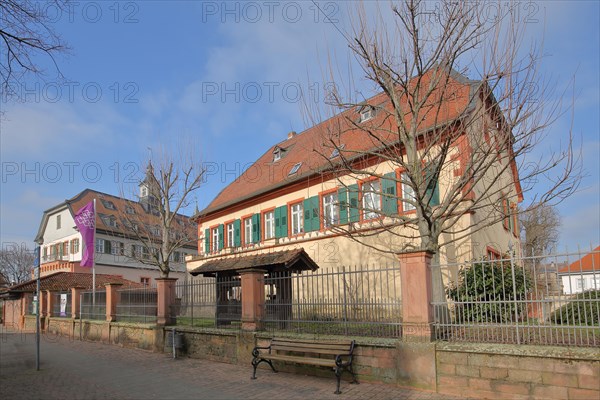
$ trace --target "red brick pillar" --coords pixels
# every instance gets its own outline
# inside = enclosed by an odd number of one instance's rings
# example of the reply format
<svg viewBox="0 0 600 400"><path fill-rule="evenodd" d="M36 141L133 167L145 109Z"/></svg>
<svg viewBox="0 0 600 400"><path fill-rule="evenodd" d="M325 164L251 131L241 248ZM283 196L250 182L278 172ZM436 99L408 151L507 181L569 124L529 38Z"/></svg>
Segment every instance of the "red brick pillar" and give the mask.
<svg viewBox="0 0 600 400"><path fill-rule="evenodd" d="M432 284L431 261L433 254L426 251L418 251L407 253L399 254L401 277L402 303L403 331L403 336L406 340L412 338L421 340L433 338L433 328L434 318L432 302L433 301Z"/></svg>
<svg viewBox="0 0 600 400"><path fill-rule="evenodd" d="M71 317L74 319L78 319L80 315L80 297L83 290L83 288L79 287L73 287L75 288L71 288Z"/></svg>
<svg viewBox="0 0 600 400"><path fill-rule="evenodd" d="M264 278L265 270L255 269L249 269L240 272L241 278L242 308L242 330L249 331L256 331L263 329L262 322L264 315L265 302L264 301L265 297Z"/></svg>
<svg viewBox="0 0 600 400"><path fill-rule="evenodd" d="M106 289L106 322L112 322L116 321L117 307L119 300L119 295L120 295L118 291L123 284L117 283L105 283Z"/></svg>
<svg viewBox="0 0 600 400"><path fill-rule="evenodd" d="M24 293L21 298L21 314L19 317L19 329L23 330L25 327L25 315L27 315L30 301L29 302L29 297Z"/></svg>
<svg viewBox="0 0 600 400"><path fill-rule="evenodd" d="M174 316L171 311L171 307L175 302L176 293L175 284L178 278L156 278L157 286L157 325L165 326L166 325L172 325L176 322Z"/></svg>
<svg viewBox="0 0 600 400"><path fill-rule="evenodd" d="M46 290L45 292L44 290L45 304L45 313L44 313L47 317L51 317L53 312L54 300L54 298L51 291L50 290Z"/></svg>

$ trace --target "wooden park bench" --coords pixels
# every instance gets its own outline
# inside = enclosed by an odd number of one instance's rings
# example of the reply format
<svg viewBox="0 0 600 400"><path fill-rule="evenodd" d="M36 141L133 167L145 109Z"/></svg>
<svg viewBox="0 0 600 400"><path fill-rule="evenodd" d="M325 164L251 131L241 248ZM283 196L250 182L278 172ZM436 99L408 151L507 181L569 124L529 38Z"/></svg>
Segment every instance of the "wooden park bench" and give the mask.
<svg viewBox="0 0 600 400"><path fill-rule="evenodd" d="M344 370L348 371L353 377L352 383L358 383L356 376L352 368L353 353L355 346L354 340L330 341L302 340L298 339L279 339L273 338L269 346L265 347L256 346L252 352L253 357L252 364L254 369L252 379L256 379L256 370L258 365L262 362L269 364L273 371L277 372L273 365L272 361L279 361L333 368L337 381L337 388L334 394L340 394L340 384L341 376Z"/></svg>

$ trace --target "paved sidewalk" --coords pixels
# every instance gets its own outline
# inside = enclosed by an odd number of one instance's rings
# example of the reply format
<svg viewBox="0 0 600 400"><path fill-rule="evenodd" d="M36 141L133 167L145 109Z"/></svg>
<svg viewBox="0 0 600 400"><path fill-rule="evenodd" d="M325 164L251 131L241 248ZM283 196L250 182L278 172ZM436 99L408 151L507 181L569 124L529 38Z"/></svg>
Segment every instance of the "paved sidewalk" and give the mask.
<svg viewBox="0 0 600 400"><path fill-rule="evenodd" d="M0 334L0 398L5 399L231 399L378 399L447 399L448 397L429 392L409 390L390 385L362 383L358 385L350 385L347 381L342 383L342 395L334 395L335 379L314 377L283 373L274 374L266 370L261 370L257 380L251 380L251 365L247 367L186 358L172 359L169 355L91 342L72 341L63 337L53 338L41 337L41 371L35 371L35 334L4 333Z"/></svg>

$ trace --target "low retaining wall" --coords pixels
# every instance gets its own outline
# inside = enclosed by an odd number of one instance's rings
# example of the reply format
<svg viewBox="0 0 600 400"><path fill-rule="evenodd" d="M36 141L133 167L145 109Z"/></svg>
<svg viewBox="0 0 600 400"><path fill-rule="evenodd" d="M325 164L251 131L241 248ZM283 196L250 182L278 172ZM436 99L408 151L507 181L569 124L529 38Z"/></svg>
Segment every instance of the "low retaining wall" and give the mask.
<svg viewBox="0 0 600 400"><path fill-rule="evenodd" d="M119 345L126 347L137 348L154 351L162 351L164 340L164 333L163 329L149 324L138 324L118 322L111 322L50 317L43 320L43 334L44 340L58 340L59 337L65 337L74 340L87 340ZM24 331L35 331L35 316L25 316Z"/></svg>
<svg viewBox="0 0 600 400"><path fill-rule="evenodd" d="M480 344L461 344L408 342L396 340L357 338L357 347L355 351L354 368L360 381L381 382L435 391L443 394L495 399L511 398L516 399L581 399L600 398L600 350L596 349ZM212 331L178 327L177 331L184 335L185 351L189 357L236 364L246 366L251 370L251 350L257 344L263 345L268 343L270 336L262 333ZM278 363L278 370L312 375L332 377L332 371L315 367ZM259 373L270 373L270 367L261 364ZM295 335L297 339L303 335Z"/></svg>
<svg viewBox="0 0 600 400"><path fill-rule="evenodd" d="M451 395L460 395L480 398L503 399L507 398L520 399L600 399L600 351L595 349L560 347L503 345L483 344L457 344L439 343L436 350L437 360L437 374L438 392Z"/></svg>

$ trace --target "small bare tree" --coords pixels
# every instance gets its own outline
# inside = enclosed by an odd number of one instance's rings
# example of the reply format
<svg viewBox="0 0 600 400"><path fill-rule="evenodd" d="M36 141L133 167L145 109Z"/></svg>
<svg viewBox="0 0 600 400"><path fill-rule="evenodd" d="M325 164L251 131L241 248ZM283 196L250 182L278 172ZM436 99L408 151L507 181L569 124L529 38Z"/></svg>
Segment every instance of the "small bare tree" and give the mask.
<svg viewBox="0 0 600 400"><path fill-rule="evenodd" d="M48 10L63 12L68 6L68 0L51 0L43 2L24 0L3 0L0 4L0 54L0 78L2 82L3 99L21 93L15 88L25 75L32 74L40 77L44 72L38 55L46 55L50 60L60 75L60 71L55 58L59 53L63 53L69 49L54 28Z"/></svg>
<svg viewBox="0 0 600 400"><path fill-rule="evenodd" d="M125 222L128 235L140 243L137 250L127 255L133 259L144 264L157 267L160 271L162 277L167 278L171 269L170 264L174 257L175 253L185 246L197 245L197 226L187 217L179 213L190 204L191 195L200 188L205 171L201 165L193 162L193 157L173 157L164 153L158 161L149 159L144 177L140 182L140 195L139 202L145 212L129 212L127 208L119 211L121 220ZM135 206L132 201L131 207Z"/></svg>
<svg viewBox="0 0 600 400"><path fill-rule="evenodd" d="M31 274L34 266L35 256L33 251L31 250L24 244L11 243L0 250L0 274L2 274L11 285L26 281L32 278Z"/></svg>
<svg viewBox="0 0 600 400"><path fill-rule="evenodd" d="M361 2L355 10L356 19L351 33L346 35L351 52L360 66L363 77L379 94L368 101L341 93L345 80L336 79L336 68L331 67L329 80L336 83L329 97L330 114L340 114L321 126L324 135L314 149L328 160L341 185L348 185L343 177L366 180L376 178L390 182L390 189L362 184L362 199L352 206L369 215L383 214L378 203L401 204L409 213L390 212L383 218L374 218L375 229L366 231L344 226L336 228L351 238L378 251L395 253L411 248L439 253L442 237L445 244L465 239L477 231L506 220L517 208L507 208L507 201L516 204L524 193L530 193L533 207L563 200L577 189L581 177L579 160L573 150L571 132L564 132L564 148L545 156L541 148L552 124L567 108L561 103L565 93L553 93L553 85L541 75L542 47L535 43L526 48L523 41L525 21L516 13L500 4L497 15L489 19L489 2L422 1L408 0L392 4L389 10L371 16ZM385 229L396 238L388 241L371 239ZM388 175L377 166L384 164L403 172L398 175ZM319 111L307 110L313 126L321 119ZM486 218L471 219L463 217L476 213Z"/></svg>
<svg viewBox="0 0 600 400"><path fill-rule="evenodd" d="M549 204L532 204L520 212L522 244L524 254L528 256L541 256L549 254L556 249L559 238L559 229L561 225L561 218L555 207Z"/></svg>

